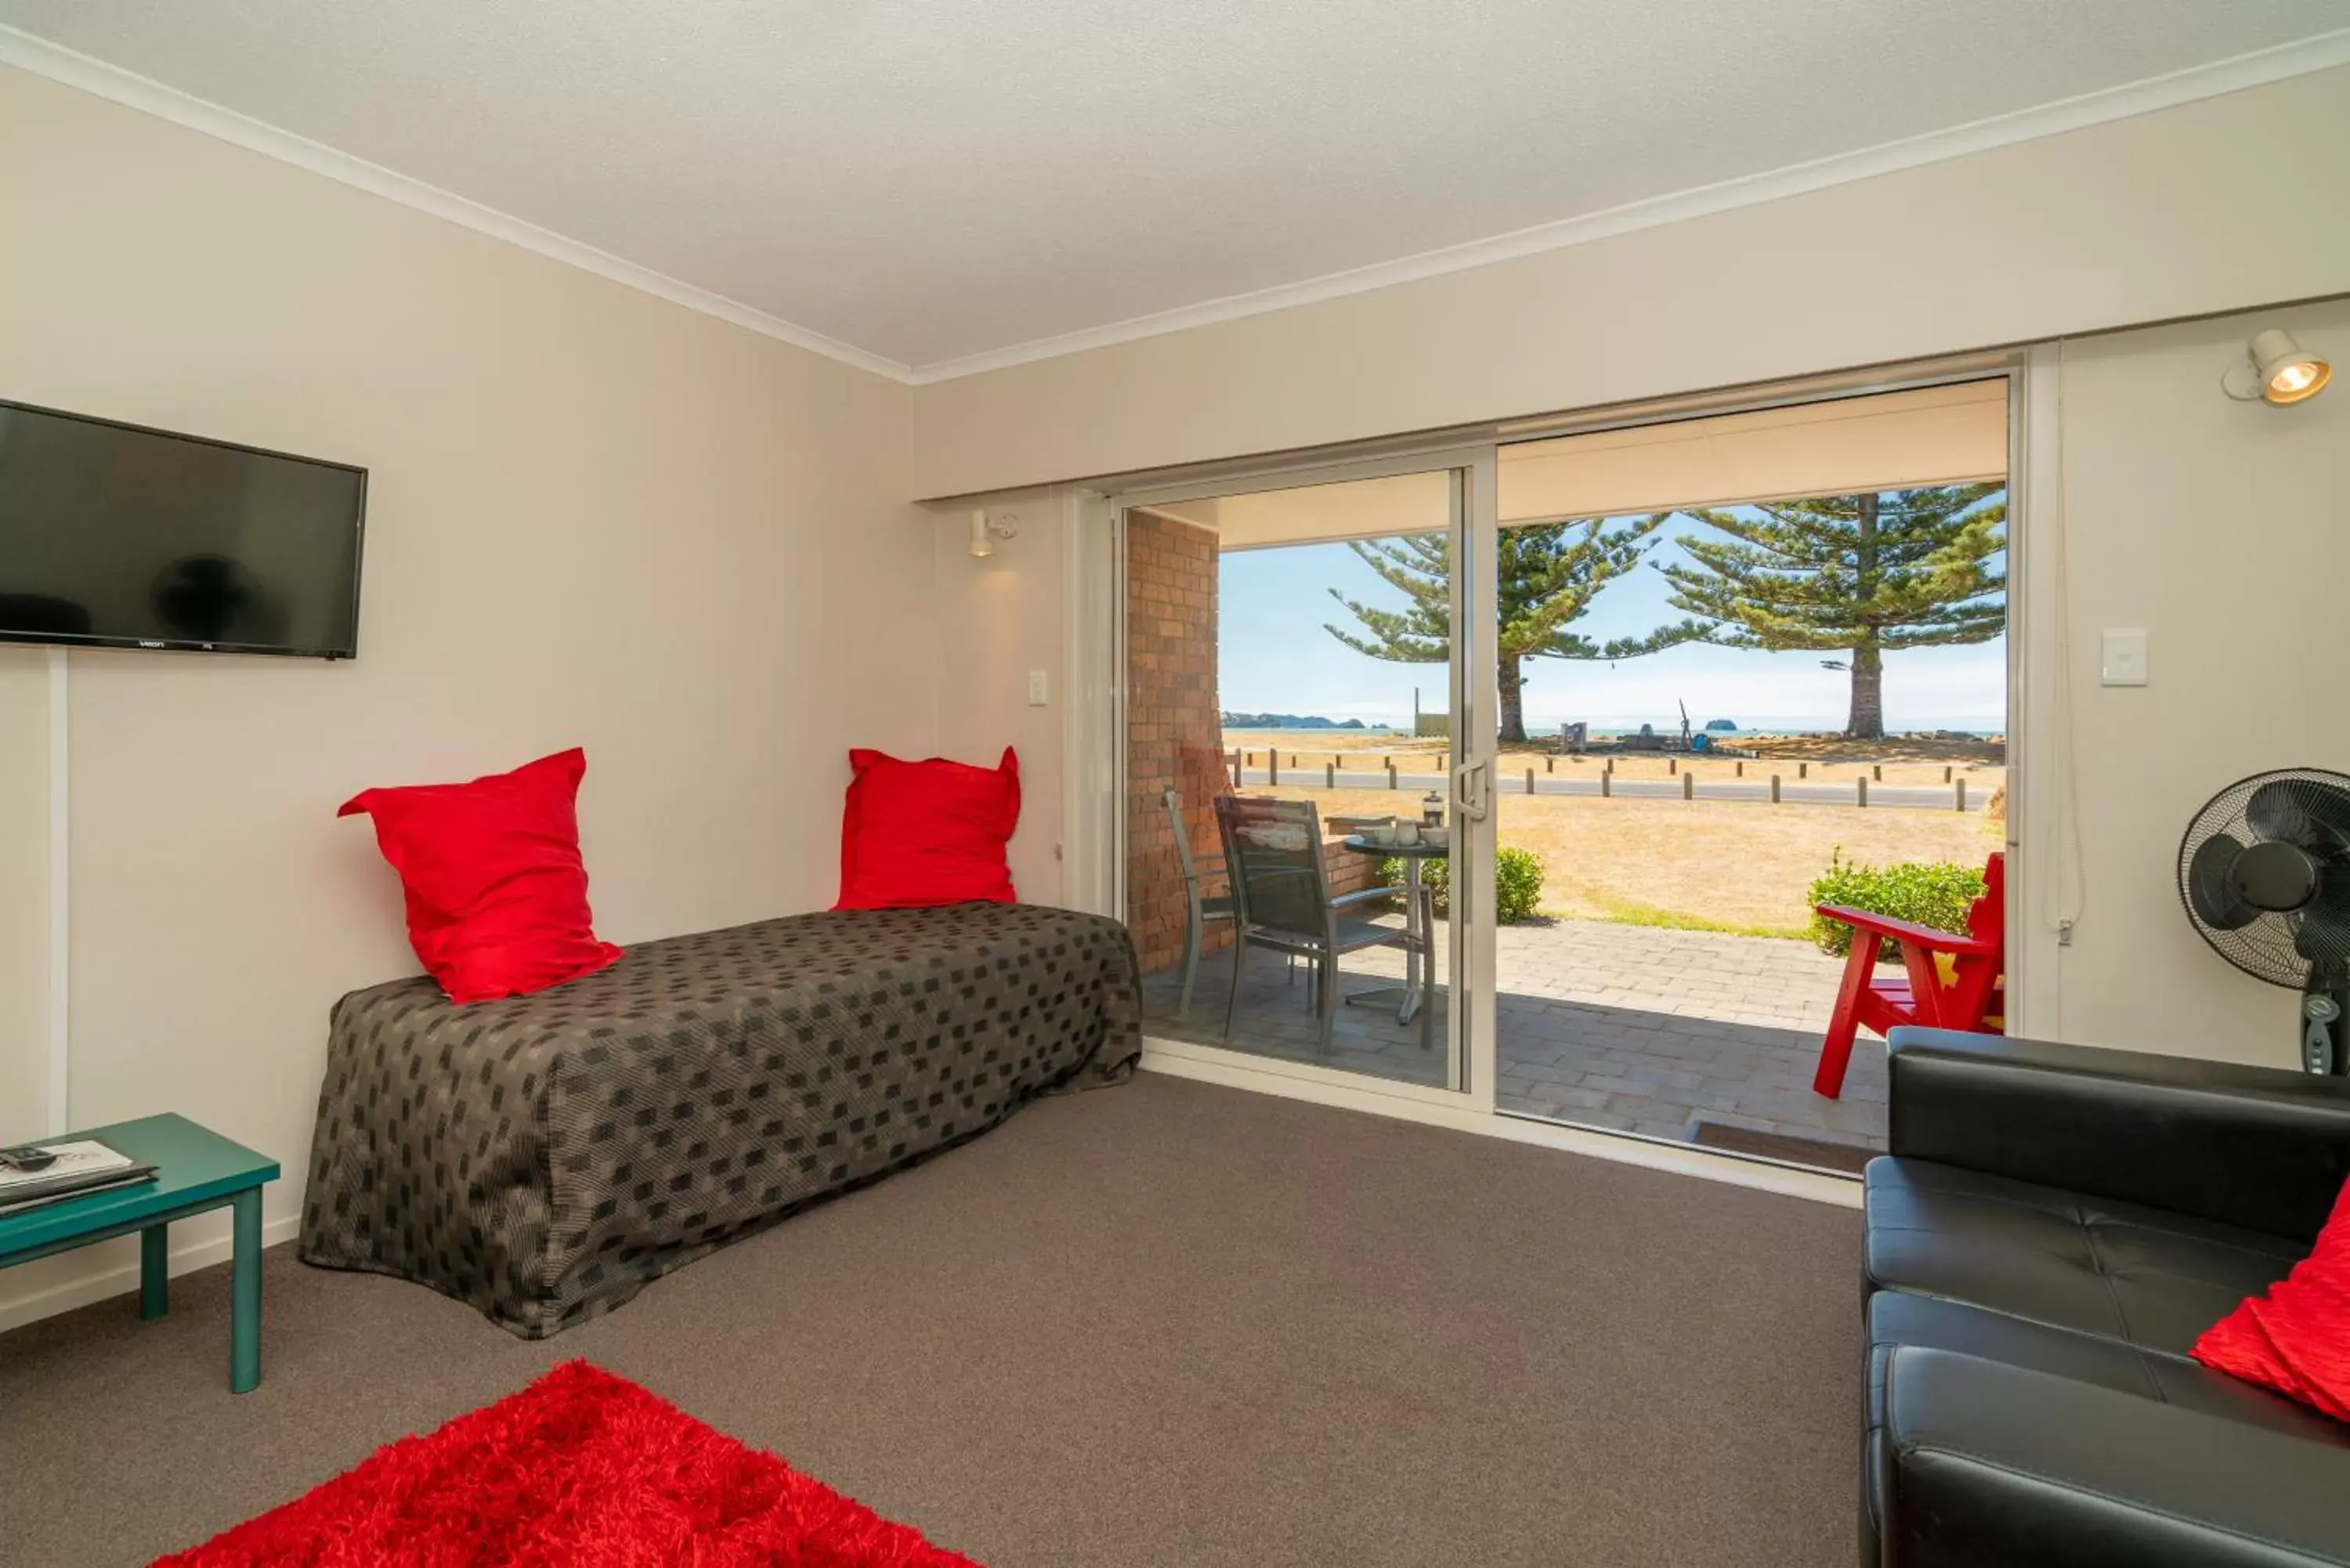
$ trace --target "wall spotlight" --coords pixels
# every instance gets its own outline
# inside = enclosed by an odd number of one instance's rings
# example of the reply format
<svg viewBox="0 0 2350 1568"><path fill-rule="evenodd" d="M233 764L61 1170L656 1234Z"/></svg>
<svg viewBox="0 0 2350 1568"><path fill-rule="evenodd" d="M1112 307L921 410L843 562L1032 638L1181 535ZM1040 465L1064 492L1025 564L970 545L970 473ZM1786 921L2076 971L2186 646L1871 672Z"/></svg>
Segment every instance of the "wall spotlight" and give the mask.
<svg viewBox="0 0 2350 1568"><path fill-rule="evenodd" d="M995 539L1008 539L1017 536L1017 517L1010 514L992 520L985 508L974 508L971 514L970 554L975 558L985 558L994 554Z"/></svg>
<svg viewBox="0 0 2350 1568"><path fill-rule="evenodd" d="M2223 373L2222 387L2227 395L2239 400L2264 400L2275 406L2295 403L2315 396L2331 379L2331 363L2320 355L2301 348L2288 333L2278 329L2265 329L2253 336L2249 342L2246 363Z"/></svg>

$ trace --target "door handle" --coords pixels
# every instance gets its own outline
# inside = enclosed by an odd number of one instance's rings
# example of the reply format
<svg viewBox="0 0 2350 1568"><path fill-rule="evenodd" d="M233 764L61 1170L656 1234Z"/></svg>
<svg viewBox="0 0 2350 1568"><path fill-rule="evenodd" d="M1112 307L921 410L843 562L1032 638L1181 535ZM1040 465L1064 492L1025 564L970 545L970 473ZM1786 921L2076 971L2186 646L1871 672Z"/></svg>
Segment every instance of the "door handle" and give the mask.
<svg viewBox="0 0 2350 1568"><path fill-rule="evenodd" d="M1481 822L1487 818L1490 807L1489 792L1490 773L1486 763L1479 762L1461 764L1454 769L1454 788L1455 805L1461 815L1467 820Z"/></svg>

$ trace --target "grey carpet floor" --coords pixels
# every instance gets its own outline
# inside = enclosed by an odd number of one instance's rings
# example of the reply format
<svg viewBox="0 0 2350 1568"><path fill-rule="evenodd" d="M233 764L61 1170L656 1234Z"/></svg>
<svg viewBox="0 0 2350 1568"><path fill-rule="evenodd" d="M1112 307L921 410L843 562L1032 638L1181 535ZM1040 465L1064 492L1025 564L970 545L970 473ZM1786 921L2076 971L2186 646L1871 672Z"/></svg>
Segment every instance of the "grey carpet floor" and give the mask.
<svg viewBox="0 0 2350 1568"><path fill-rule="evenodd" d="M225 1392L226 1270L177 1280L170 1317L144 1325L123 1297L0 1336L0 1563L46 1567L142 1563L296 1496L390 1442L502 1397L559 1360L586 1356L993 1568L1270 1568L1274 1565L1827 1564L1850 1561L1858 1444L1857 1215L1834 1207L1146 1074L1133 1085L1037 1105L975 1144L756 1236L655 1284L618 1312L546 1343L518 1342L463 1306L396 1280L307 1269L282 1247L267 1255L264 1385L241 1399Z"/></svg>

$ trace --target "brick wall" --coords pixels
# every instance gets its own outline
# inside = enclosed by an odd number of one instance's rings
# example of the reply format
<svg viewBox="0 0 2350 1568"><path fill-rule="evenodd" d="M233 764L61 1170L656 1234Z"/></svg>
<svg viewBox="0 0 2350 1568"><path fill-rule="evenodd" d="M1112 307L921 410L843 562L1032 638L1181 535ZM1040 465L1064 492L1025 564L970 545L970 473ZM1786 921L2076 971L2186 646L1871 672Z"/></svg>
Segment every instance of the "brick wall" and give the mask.
<svg viewBox="0 0 2350 1568"><path fill-rule="evenodd" d="M1128 731L1127 825L1128 919L1146 973L1180 962L1184 934L1185 894L1173 834L1161 795L1170 784L1178 787L1194 857L1219 856L1212 800L1230 787L1223 767L1217 671L1218 550L1215 533L1141 510L1127 516ZM1211 926L1207 946L1211 951L1229 941L1229 926ZM1208 891L1225 891L1219 880Z"/></svg>
<svg viewBox="0 0 2350 1568"><path fill-rule="evenodd" d="M1357 853L1345 847L1342 841L1346 835L1325 832L1325 864L1329 886L1335 897L1370 887L1378 880L1378 874L1382 862L1378 857ZM1378 914L1381 907L1373 901L1350 911L1356 915Z"/></svg>
<svg viewBox="0 0 2350 1568"><path fill-rule="evenodd" d="M1139 509L1127 515L1128 733L1127 822L1128 918L1144 972L1156 972L1180 963L1185 930L1185 890L1162 791L1177 786L1195 860L1222 857L1212 801L1231 790L1222 740L1217 673L1218 551L1215 533ZM1326 861L1334 894L1352 891L1375 882L1378 860L1344 849L1336 836L1326 836ZM1203 952L1229 946L1231 926L1220 921L1206 927ZM1220 876L1205 886L1211 896L1228 891ZM1417 810L1416 796L1399 805L1407 815Z"/></svg>

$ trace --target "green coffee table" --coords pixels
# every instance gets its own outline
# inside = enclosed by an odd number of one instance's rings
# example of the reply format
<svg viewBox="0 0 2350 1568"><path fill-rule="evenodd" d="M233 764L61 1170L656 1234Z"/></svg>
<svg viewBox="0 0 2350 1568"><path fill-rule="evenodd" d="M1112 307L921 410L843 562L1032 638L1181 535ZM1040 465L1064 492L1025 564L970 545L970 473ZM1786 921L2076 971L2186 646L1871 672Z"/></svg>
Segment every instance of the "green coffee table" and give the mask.
<svg viewBox="0 0 2350 1568"><path fill-rule="evenodd" d="M260 1376L261 1189L281 1174L278 1163L176 1115L166 1114L72 1133L45 1142L97 1137L133 1158L158 1166L157 1179L66 1200L0 1220L0 1268L20 1263L137 1231L141 1241L140 1317L162 1317L168 1307L168 1227L171 1222L225 1206L231 1209L234 1236L230 1371L231 1392L243 1395L256 1386Z"/></svg>

